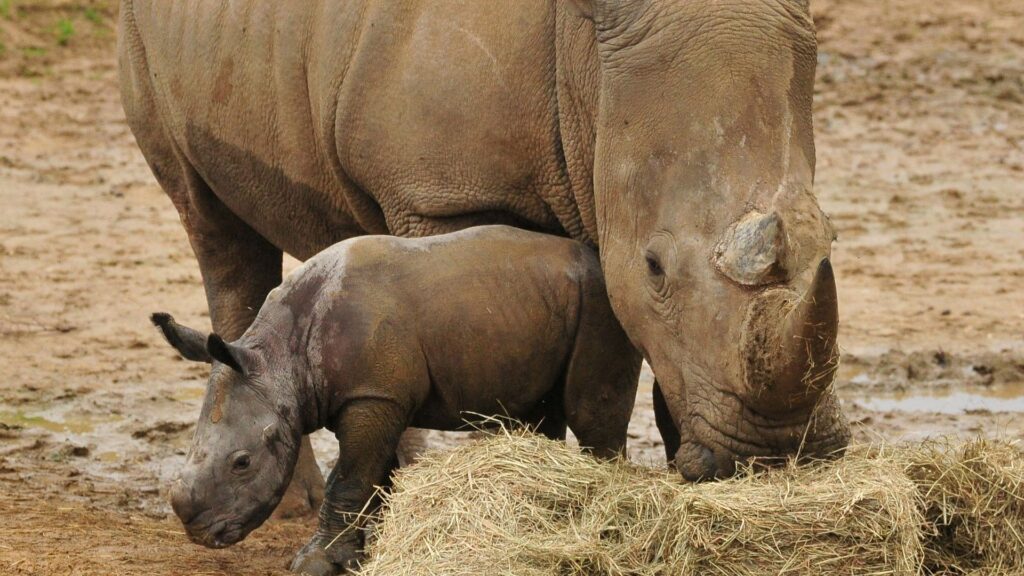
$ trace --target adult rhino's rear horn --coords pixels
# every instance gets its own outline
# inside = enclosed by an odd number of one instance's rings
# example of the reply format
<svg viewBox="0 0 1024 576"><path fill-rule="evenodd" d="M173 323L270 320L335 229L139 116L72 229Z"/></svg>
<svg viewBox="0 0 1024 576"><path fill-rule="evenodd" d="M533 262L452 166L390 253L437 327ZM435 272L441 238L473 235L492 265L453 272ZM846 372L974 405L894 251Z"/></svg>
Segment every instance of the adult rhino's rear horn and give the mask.
<svg viewBox="0 0 1024 576"><path fill-rule="evenodd" d="M781 218L777 213L764 214L752 210L728 228L715 250L715 264L719 271L735 282L747 286L760 286L783 281L787 275L786 257L787 257L786 232Z"/></svg>
<svg viewBox="0 0 1024 576"><path fill-rule="evenodd" d="M806 293L797 300L769 298L755 313L756 318L747 327L756 333L745 344L747 360L748 380L765 402L783 411L797 408L814 402L831 383L838 365L838 305L835 278L829 258L825 258L819 263L814 277ZM780 290L776 295L783 298Z"/></svg>

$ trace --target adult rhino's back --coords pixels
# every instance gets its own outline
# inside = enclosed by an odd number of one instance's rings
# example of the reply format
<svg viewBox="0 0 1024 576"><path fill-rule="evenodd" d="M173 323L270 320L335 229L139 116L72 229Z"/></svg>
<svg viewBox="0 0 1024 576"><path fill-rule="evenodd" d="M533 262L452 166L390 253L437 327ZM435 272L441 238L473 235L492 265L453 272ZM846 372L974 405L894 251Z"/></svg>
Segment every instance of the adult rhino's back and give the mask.
<svg viewBox="0 0 1024 576"><path fill-rule="evenodd" d="M572 205L559 142L554 83L554 10L548 0L481 6L456 2L326 1L250 2L124 0L121 19L122 90L129 122L158 178L173 178L174 165L184 163L226 208L275 246L303 258L343 238L365 233L430 234L486 222L509 222L559 233L580 230L578 212ZM162 183L181 210L184 187Z"/></svg>

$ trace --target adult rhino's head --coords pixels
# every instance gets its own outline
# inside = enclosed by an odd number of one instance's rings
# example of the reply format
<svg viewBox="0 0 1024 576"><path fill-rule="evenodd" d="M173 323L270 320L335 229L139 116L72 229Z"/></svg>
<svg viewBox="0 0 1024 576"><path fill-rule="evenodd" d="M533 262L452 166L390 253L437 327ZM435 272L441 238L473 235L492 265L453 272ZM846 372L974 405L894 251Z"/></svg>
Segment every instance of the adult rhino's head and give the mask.
<svg viewBox="0 0 1024 576"><path fill-rule="evenodd" d="M189 360L212 363L213 367L199 421L183 468L170 493L172 507L194 542L213 548L226 547L241 540L267 519L280 500L289 482L297 460L301 431L294 423L298 408L286 400L277 398L267 364L258 351L233 343L227 343L215 334L207 336L195 330L179 325L168 314L154 314L151 319L159 327L170 344Z"/></svg>
<svg viewBox="0 0 1024 576"><path fill-rule="evenodd" d="M837 363L837 307L835 282L829 260L834 231L813 197L814 151L811 106L817 46L806 3L788 0L575 0L578 9L594 22L600 70L598 114L595 120L594 205L602 264L613 309L633 341L641 349L659 381L665 405L681 437L674 464L690 480L732 474L736 462L759 456L827 455L846 445L848 432L830 386Z"/></svg>

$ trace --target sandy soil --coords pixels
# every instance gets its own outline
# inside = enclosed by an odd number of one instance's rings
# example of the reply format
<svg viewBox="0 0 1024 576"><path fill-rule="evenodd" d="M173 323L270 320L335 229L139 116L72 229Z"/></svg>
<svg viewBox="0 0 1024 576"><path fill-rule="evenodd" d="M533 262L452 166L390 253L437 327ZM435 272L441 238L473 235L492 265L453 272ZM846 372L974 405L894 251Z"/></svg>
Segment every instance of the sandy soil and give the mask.
<svg viewBox="0 0 1024 576"><path fill-rule="evenodd" d="M155 184L123 120L118 98L110 1L0 0L0 574L217 573L276 573L310 530L301 523L279 523L261 529L232 550L208 551L187 543L165 502L164 489L180 462L203 391L205 368L178 360L147 322L149 311L169 309L186 324L209 325L198 270L174 210ZM818 195L840 232L834 258L840 281L844 361L838 385L859 441L905 439L937 434L1024 436L1024 399L1024 169L1024 4L991 0L963 3L952 0L814 0L821 45L817 103ZM655 462L661 454L647 394L641 394L631 430L632 457ZM324 465L332 458L330 437L319 436L316 444Z"/></svg>

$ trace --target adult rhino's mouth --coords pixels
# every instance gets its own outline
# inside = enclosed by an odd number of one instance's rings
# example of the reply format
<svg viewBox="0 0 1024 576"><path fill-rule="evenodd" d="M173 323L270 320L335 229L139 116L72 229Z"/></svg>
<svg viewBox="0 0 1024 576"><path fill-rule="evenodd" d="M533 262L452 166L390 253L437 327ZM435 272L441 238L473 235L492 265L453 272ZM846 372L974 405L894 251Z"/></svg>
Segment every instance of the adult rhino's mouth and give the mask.
<svg viewBox="0 0 1024 576"><path fill-rule="evenodd" d="M737 402L734 396L717 401L718 415L731 414L730 425L719 424L697 411L690 416L690 435L682 440L674 460L675 467L688 480L694 481L718 479L733 475L740 466L753 463L757 466L766 468L784 464L794 458L799 460L836 458L841 455L849 440L850 432L836 397L830 394L821 397L821 402L806 413L785 419L766 418Z"/></svg>
<svg viewBox="0 0 1024 576"><path fill-rule="evenodd" d="M666 420L670 419L677 433L674 439L665 437L666 446L676 452L668 454L672 463L684 478L690 481L701 481L725 478L735 474L738 467L752 463L760 467L770 467L784 464L794 457L801 459L825 459L839 456L849 441L849 428L840 408L838 399L830 389L821 394L817 402L802 409L783 414L763 414L744 397L729 390L694 366L683 367L677 375L684 394L671 396L678 404L671 408L659 391L655 398L655 412L664 435Z"/></svg>

